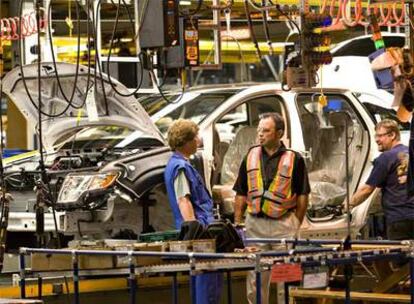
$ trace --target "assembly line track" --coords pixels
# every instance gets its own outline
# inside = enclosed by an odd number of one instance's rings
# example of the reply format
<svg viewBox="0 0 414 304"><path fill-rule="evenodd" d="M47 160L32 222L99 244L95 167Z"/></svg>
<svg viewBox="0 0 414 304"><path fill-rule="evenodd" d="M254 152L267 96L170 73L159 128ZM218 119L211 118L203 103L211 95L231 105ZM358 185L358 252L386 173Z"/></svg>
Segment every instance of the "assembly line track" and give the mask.
<svg viewBox="0 0 414 304"><path fill-rule="evenodd" d="M256 274L256 288L258 303L261 303L261 272L270 269L275 263L297 263L305 267L340 265L351 265L358 262L381 260L391 260L406 257L410 259L411 295L411 303L414 304L414 257L413 242L377 241L357 241L347 242L339 240L310 240L288 239L247 239L246 243L268 243L292 245L338 245L333 247L323 247L285 250L281 251L260 251L252 253L219 253L131 251L56 249L20 248L20 281L21 297L25 298L26 281L34 272L29 273L25 268L25 261L24 256L35 253L42 254L72 255L72 271L75 299L75 304L80 303L79 292L79 277L99 275L128 275L130 298L130 303L135 303L137 275L148 275L164 273L173 273L182 272L190 274L190 286L192 303L196 302L195 283L196 275L203 272L226 271L229 275L233 270L254 270ZM83 255L106 256L121 256L128 257L128 268L104 270L79 270L78 257ZM165 259L173 259L169 263L145 266L136 266L136 257L161 257ZM352 245L391 246L388 248L384 248L365 250L340 250ZM175 298L172 302L176 303L177 297L176 275L174 275L173 293ZM345 303L351 303L350 294L350 288L345 289ZM51 274L53 272L37 272L37 276ZM231 299L231 286L228 290L228 298ZM230 286L230 278L230 274L228 280Z"/></svg>

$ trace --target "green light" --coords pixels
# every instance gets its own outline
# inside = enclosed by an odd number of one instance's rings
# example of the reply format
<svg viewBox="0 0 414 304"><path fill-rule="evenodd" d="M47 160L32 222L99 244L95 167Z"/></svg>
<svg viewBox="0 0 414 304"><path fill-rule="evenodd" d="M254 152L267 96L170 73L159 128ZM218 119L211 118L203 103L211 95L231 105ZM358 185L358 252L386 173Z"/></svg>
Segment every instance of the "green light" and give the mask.
<svg viewBox="0 0 414 304"><path fill-rule="evenodd" d="M385 45L383 39L378 40L374 41L375 46L377 50L383 48L385 48Z"/></svg>

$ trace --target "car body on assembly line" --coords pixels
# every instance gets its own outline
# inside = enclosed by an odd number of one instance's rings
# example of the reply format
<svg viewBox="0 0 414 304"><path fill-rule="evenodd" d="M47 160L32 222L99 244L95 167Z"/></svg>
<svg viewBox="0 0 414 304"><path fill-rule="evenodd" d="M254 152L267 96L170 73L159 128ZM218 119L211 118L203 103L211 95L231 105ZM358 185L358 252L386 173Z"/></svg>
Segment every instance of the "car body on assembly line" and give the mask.
<svg viewBox="0 0 414 304"><path fill-rule="evenodd" d="M55 208L58 212L57 224L59 232L79 239L86 236L95 238L134 237L143 232L173 229L173 218L166 194L163 178L164 169L171 154L162 135L173 121L179 118L191 119L199 124L202 144L193 162L205 179L224 215L231 217L234 197L232 188L241 160L255 140L259 114L266 112L278 112L285 118L286 130L283 140L288 147L300 152L307 163L312 190L308 214L301 228L301 236L317 238L343 238L347 233L346 216L337 212L346 196L346 188L352 194L367 177L372 167L371 162L377 153L374 137L374 123L386 109L366 106L350 91L339 89L325 89L324 93L328 99L328 106L322 107L319 103L320 89L298 89L287 92L280 89L280 84L243 84L230 86L193 88L184 93L169 94L168 98L177 102L169 104L159 96L148 96L138 104L133 97L122 97L116 94L103 75L106 99L99 88L94 95L98 117L84 103L88 79L82 66L82 80L78 80L78 95L61 122L56 118L45 117L45 132L47 148L46 167L51 175L56 196ZM20 205L26 205L28 198L35 199L31 188L38 177L38 155L6 163L6 173ZM36 124L37 110L27 97L18 69L5 76L5 92L17 106L33 106L31 110L23 110L28 120ZM53 68L46 64L42 76L44 109L54 114L67 105L58 89ZM357 236L366 224L370 208L377 199L375 195L353 210L351 225L353 237ZM12 212L9 230L33 232L35 227L34 212ZM65 81L65 92L69 97L76 70L74 65L62 64L59 73ZM29 91L36 96L35 65L25 68ZM53 231L53 217L48 213L45 221L47 231ZM121 84L113 80L119 91L127 93ZM143 109L141 103L150 110L151 119ZM345 166L347 160L349 165L349 175L347 178ZM75 108L83 108L83 115Z"/></svg>
<svg viewBox="0 0 414 304"><path fill-rule="evenodd" d="M202 174L220 207L222 215L231 216L233 209L234 193L232 189L242 158L256 141L256 129L260 114L266 112L278 112L285 118L286 130L283 140L288 147L301 153L307 164L312 190L309 209L301 228L301 236L316 238L341 238L347 235L347 217L339 212L339 206L345 201L348 187L350 195L365 181L372 167L371 162L378 153L374 138L374 127L378 114L378 108L368 109L351 91L340 89L325 89L324 93L328 100L328 105L324 107L319 103L320 89L297 89L288 92L281 90L280 84L243 84L230 86L193 88L180 97L180 93L168 95L168 99L176 102L169 104L159 96L150 96L140 101L149 109L156 108L151 118L164 135L173 121L180 118L190 119L199 124L202 144L193 162ZM161 230L174 227L163 183L163 170L171 152L164 148L149 151L143 154L134 155L109 163L99 174L113 174L117 175L110 187L115 204L137 208L129 202L137 199L143 208L141 221L142 231ZM94 179L95 173L87 174L82 173L67 175L58 199L59 208L70 210L77 205L77 210L66 212L60 228L66 233L77 234L78 230L76 223L81 218L84 233L107 236L113 223L111 219L118 210L114 203L101 211L100 221L86 222L91 220L87 206L91 201L97 203L108 192L108 188L85 190L83 184ZM362 204L352 210L351 233L355 238L367 222L370 208L378 199L377 192ZM135 140L133 133L124 140ZM132 231L139 235L140 225ZM348 177L346 171L346 162L349 167Z"/></svg>
<svg viewBox="0 0 414 304"><path fill-rule="evenodd" d="M93 69L88 72L88 67L79 66L77 78L76 65L64 63L57 63L57 68L51 63L41 63L42 130L43 148L45 155L45 165L50 181L49 183L53 199L60 189L63 179L67 173L85 170L98 170L107 163L126 155L142 153L156 147L164 146L164 140L161 134L151 121L145 110L136 103L135 97L122 97L115 92L106 75L95 77ZM10 235L7 248L15 248L19 246L32 245L35 239L36 221L34 206L36 201L36 196L33 188L40 179L39 153L35 151L19 155L3 160L7 190L14 198L10 205L8 228ZM38 83L37 64L23 66L23 76L19 66L7 73L3 80L3 91L16 106L27 121L29 125L38 131ZM44 229L47 233L55 230L54 220L51 212L45 212ZM128 90L116 80L112 80L113 85L123 94L129 94ZM134 132L138 134L134 142L123 143L125 137ZM70 98L74 89L73 97L69 105ZM105 89L105 98L102 89L103 85Z"/></svg>

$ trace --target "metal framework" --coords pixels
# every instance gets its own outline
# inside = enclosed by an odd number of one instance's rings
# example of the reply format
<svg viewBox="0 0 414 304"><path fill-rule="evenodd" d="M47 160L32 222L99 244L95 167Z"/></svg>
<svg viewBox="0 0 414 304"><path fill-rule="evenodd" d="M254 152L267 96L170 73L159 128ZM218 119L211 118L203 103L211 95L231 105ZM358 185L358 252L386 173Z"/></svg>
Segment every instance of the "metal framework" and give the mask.
<svg viewBox="0 0 414 304"><path fill-rule="evenodd" d="M391 260L405 257L409 259L410 267L411 289L410 288L411 303L414 303L414 242L378 241L359 241L347 242L336 240L308 240L286 239L247 239L246 243L267 243L291 245L337 245L332 247L321 247L306 249L295 249L279 251L272 251L249 253L206 253L184 252L150 252L95 250L69 250L24 248L20 248L20 290L21 298L26 298L26 282L30 277L26 271L25 256L33 253L67 255L72 255L72 269L70 274L73 278L74 292L74 304L80 304L80 298L79 282L81 276L91 276L104 274L118 276L128 276L130 304L135 303L137 291L137 275L143 275L172 274L173 303L178 303L177 284L177 272L190 273L190 287L192 304L196 302L195 279L197 274L205 272L227 272L227 297L230 304L232 300L231 283L231 272L237 270L254 270L256 274L256 291L257 303L261 304L261 272L268 270L276 263L294 263L299 264L303 267L351 265L357 262L368 262L380 260ZM128 257L128 268L107 270L80 270L78 257L86 255L103 256L121 256ZM177 263L137 267L135 263L135 257L149 257L147 256L177 259ZM381 246L388 245L392 247L367 250L343 250L345 246L351 245L376 245ZM42 283L45 276L53 273L39 273L37 274L39 298L42 294ZM351 303L351 293L348 283L345 292L345 303Z"/></svg>

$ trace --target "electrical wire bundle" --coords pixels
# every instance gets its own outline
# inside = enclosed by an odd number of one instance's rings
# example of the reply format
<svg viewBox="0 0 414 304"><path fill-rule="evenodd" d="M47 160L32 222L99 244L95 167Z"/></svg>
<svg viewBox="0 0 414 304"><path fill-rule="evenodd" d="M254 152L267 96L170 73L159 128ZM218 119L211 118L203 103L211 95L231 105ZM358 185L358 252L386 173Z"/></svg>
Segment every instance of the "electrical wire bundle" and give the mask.
<svg viewBox="0 0 414 304"><path fill-rule="evenodd" d="M348 1L351 2L350 0L330 0L329 9L329 14L333 20L333 25L335 25L342 21L347 27L354 27L358 25L364 26L368 26L369 22L365 16L375 15L380 26L389 26L394 27L403 25L405 17L404 0L399 1L400 8L397 7L398 2L371 4L369 0L364 11L362 0L355 0L354 2L353 9L349 9L350 13L348 15ZM323 0L321 8L321 14L327 13L328 7L328 0ZM336 5L338 7L335 12ZM400 14L398 14L398 10L400 10Z"/></svg>
<svg viewBox="0 0 414 304"><path fill-rule="evenodd" d="M62 86L56 62L51 31L51 23L48 24L48 28L52 58L55 74L56 81L63 100L67 103L64 109L58 113L53 114L45 112L42 108L42 92L41 43L40 34L37 35L37 90L37 103L29 91L24 71L23 62L20 63L20 69L23 85L26 91L27 96L32 104L38 111L39 152L40 156L39 165L41 173L41 177L37 182L37 205L44 204L52 208L54 221L55 230L58 246L60 248L60 241L58 233L57 222L55 208L55 200L52 196L52 192L50 184L50 179L46 171L44 160L42 117L55 118L63 115L70 107L81 110L84 107L89 89L93 87L96 92L98 83L97 73L99 72L103 98L104 98L106 112L108 115L108 103L102 73L99 62L99 54L95 43L95 58L94 62L95 68L91 76L91 47L88 48L88 66L86 92L82 92L83 100L79 106L74 103L75 90L80 91L78 87L79 67L80 56L79 52L80 46L80 19L79 8L81 7L78 2L75 2L77 15L78 49L75 77L70 97L67 97ZM92 41L96 41L96 19L91 9L93 4L91 0L86 0L88 46L92 45ZM41 0L35 2L36 10L36 16L37 28L40 28L41 14L44 10L41 6ZM22 16L23 4L23 0L21 0L19 8L20 14ZM22 43L18 40L20 53L22 53ZM51 16L51 2L48 9L48 15ZM22 29L22 20L19 28ZM92 76L95 76L92 82ZM39 209L44 207L38 206Z"/></svg>

